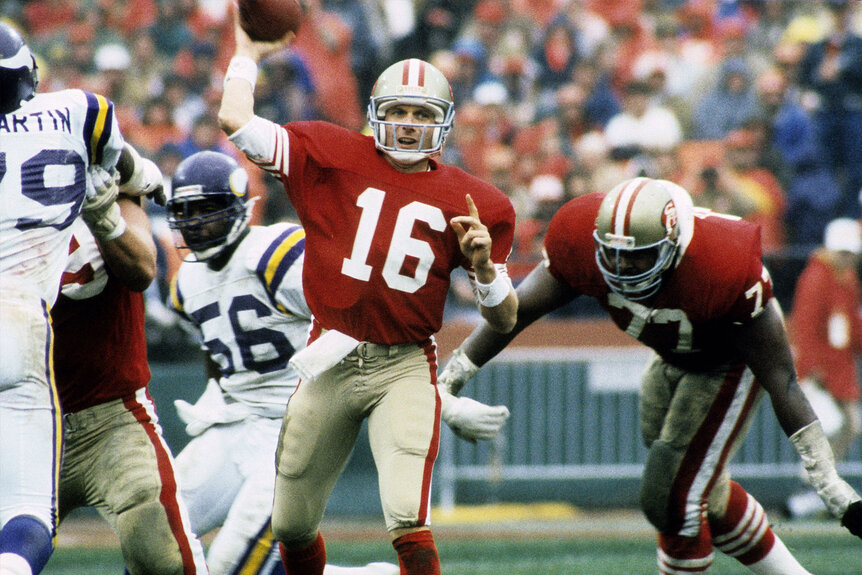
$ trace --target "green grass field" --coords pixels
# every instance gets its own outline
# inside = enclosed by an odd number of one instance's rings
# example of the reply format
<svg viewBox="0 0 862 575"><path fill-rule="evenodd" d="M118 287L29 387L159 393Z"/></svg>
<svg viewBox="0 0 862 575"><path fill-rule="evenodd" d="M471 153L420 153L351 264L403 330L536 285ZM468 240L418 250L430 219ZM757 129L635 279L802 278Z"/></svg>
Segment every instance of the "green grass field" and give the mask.
<svg viewBox="0 0 862 575"><path fill-rule="evenodd" d="M654 535L644 521L635 514L626 515L588 513L563 521L538 522L534 521L498 522L436 526L435 533L444 575L639 575L656 573ZM862 543L831 521L817 522L780 522L774 526L775 530L806 568L817 575L862 575ZM340 565L361 565L373 561L398 561L380 525L372 523L362 527L341 528L332 520L322 529L327 539L328 562ZM113 544L89 545L63 545L62 532L70 526L63 525L61 529L61 540L44 573L48 575L122 575L123 565L119 550ZM730 575L750 573L733 560L718 553L710 575Z"/></svg>

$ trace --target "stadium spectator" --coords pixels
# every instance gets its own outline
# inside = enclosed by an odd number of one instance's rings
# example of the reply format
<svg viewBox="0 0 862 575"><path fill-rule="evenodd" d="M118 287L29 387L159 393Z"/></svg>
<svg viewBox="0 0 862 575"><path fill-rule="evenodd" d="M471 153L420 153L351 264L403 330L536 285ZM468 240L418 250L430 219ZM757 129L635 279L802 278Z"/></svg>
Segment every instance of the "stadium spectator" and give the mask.
<svg viewBox="0 0 862 575"><path fill-rule="evenodd" d="M385 29L379 24L383 16L377 12L378 2L358 2L351 0L324 0L323 7L338 14L351 29L350 66L356 76L358 97L362 99L368 96L376 79L377 71L382 64L389 61L387 42L388 38L385 34Z"/></svg>
<svg viewBox="0 0 862 575"><path fill-rule="evenodd" d="M455 69L456 73L451 79L451 87L454 97L459 101L470 100L476 88L484 82L494 80L487 67L488 59L486 49L477 39L467 37L459 39L452 47L452 51L456 57L457 65Z"/></svg>
<svg viewBox="0 0 862 575"><path fill-rule="evenodd" d="M731 480L726 465L743 440L758 400L766 390L780 425L803 460L810 481L829 509L855 535L862 538L862 497L837 475L831 449L820 423L797 385L790 345L787 341L782 314L772 294L771 280L761 260L758 226L716 214L696 214L690 197L684 189L668 181L638 178L620 183L609 192L582 196L569 202L553 217L545 238L545 258L517 288L520 299L517 327L510 333L498 333L484 324L477 327L452 355L437 383L456 395L469 378L533 322L581 295L595 298L619 328L654 349L641 381L640 422L642 437L648 449L640 490L641 508L658 532L658 567L661 574L707 572L718 548L757 574L808 574L770 527L762 506L739 484Z"/></svg>
<svg viewBox="0 0 862 575"><path fill-rule="evenodd" d="M300 27L292 47L301 58L313 82L316 107L323 119L352 130L359 130L364 125L359 103L359 88L356 75L351 67L351 52L352 32L350 27L336 12L326 9L320 0L307 0L305 8L304 25Z"/></svg>
<svg viewBox="0 0 862 575"><path fill-rule="evenodd" d="M785 75L773 68L760 76L757 81L757 88L761 106L764 111L772 146L777 150L787 169L786 188L787 206L785 216L788 244L813 245L820 243L826 225L838 212L841 195L838 182L826 160L827 155L810 114L792 95Z"/></svg>
<svg viewBox="0 0 862 575"><path fill-rule="evenodd" d="M89 4L94 4L105 26L117 32L119 38L129 38L146 29L155 23L158 13L157 0L96 0ZM135 60L138 61L138 54L135 52Z"/></svg>
<svg viewBox="0 0 862 575"><path fill-rule="evenodd" d="M689 138L697 140L722 140L733 130L740 128L745 121L759 112L753 72L747 62L740 58L732 58L721 63L716 84L697 99L692 114L692 130Z"/></svg>
<svg viewBox="0 0 862 575"><path fill-rule="evenodd" d="M217 119L213 116L207 114L203 114L196 118L190 133L181 141L177 143L180 151L184 157L189 157L197 152L209 150L235 154L234 149L226 139L218 124Z"/></svg>
<svg viewBox="0 0 862 575"><path fill-rule="evenodd" d="M144 104L141 118L139 124L129 137L129 141L147 156L154 156L164 146L170 144L179 144L185 137L185 132L173 122L171 111L163 97L153 97Z"/></svg>
<svg viewBox="0 0 862 575"><path fill-rule="evenodd" d="M378 78L368 106L371 138L325 122L279 126L254 114L253 97L258 61L279 46L252 42L237 23L235 27L236 53L227 72L219 121L236 146L256 163L280 179L306 231L306 253L315 266L304 268L303 286L314 319L307 347L291 358L303 381L289 400L279 445L272 529L280 544L285 571L295 574L322 575L326 558L324 540L318 529L331 492L351 452L363 421L368 419L370 444L378 471L382 508L402 573L410 575L440 574L439 558L429 526L430 480L438 447L440 410L449 411L450 402L436 393L436 354L432 336L440 327L453 270L460 267L470 272L482 316L503 332L511 328L518 305L504 266L511 248L515 215L510 201L499 190L455 168L439 164L435 159L453 122L454 108L447 79L428 63L413 58L391 65ZM508 412L483 406L504 419Z"/></svg>
<svg viewBox="0 0 862 575"><path fill-rule="evenodd" d="M533 56L538 66L538 71L535 78L537 92L541 93L545 92L552 93L559 87L572 79L574 71L581 59L577 36L577 31L573 23L569 21L567 14L561 12L550 23L545 30Z"/></svg>
<svg viewBox="0 0 862 575"><path fill-rule="evenodd" d="M632 73L633 79L649 83L657 101L672 110L677 117L685 134L691 133L692 96L703 72L682 56L678 21L674 15L668 14L658 18L655 24L655 46L639 53L632 64Z"/></svg>
<svg viewBox="0 0 862 575"><path fill-rule="evenodd" d="M560 86L556 91L553 111L557 118L560 126L561 147L570 157L574 156L574 149L577 141L586 133L600 127L591 124L585 114L585 104L588 95L583 87L573 82L569 82Z"/></svg>
<svg viewBox="0 0 862 575"><path fill-rule="evenodd" d="M175 2L157 2L158 12L156 19L149 28L150 35L154 40L159 55L171 61L177 56L182 49L193 44L195 39L194 34L189 24L189 19L194 9L194 0L179 0Z"/></svg>
<svg viewBox="0 0 862 575"><path fill-rule="evenodd" d="M679 120L671 110L655 103L652 99L652 89L647 82L632 80L627 84L623 98L623 110L609 119L604 129L605 138L613 153L623 156L633 157L639 154L648 154L672 149L682 141L683 135Z"/></svg>
<svg viewBox="0 0 862 575"><path fill-rule="evenodd" d="M129 44L129 52L134 55L134 66L126 70L124 92L125 104L136 108L140 117L142 112L150 100L160 94L163 88L163 80L171 67L159 57L154 41L147 29L141 29L134 33Z"/></svg>
<svg viewBox="0 0 862 575"><path fill-rule="evenodd" d="M162 91L159 97L163 98L171 113L171 119L186 135L190 133L196 120L206 112L207 104L202 94L196 94L189 89L181 75L173 71L165 75Z"/></svg>
<svg viewBox="0 0 862 575"><path fill-rule="evenodd" d="M403 56L422 55L429 55L438 51L451 48L455 40L461 31L462 23L466 21L473 8L473 2L466 2L462 0L430 0L417 7L418 11L415 17L416 22L411 34L405 37L395 48L394 52Z"/></svg>
<svg viewBox="0 0 862 575"><path fill-rule="evenodd" d="M757 140L753 132L745 129L731 131L724 140L724 156L713 163L707 164L699 174L699 180L693 183L692 193L698 206L741 217L761 226L761 240L763 252L770 253L785 246L785 235L783 218L786 207L786 199L779 181L773 173L758 165L759 152Z"/></svg>
<svg viewBox="0 0 862 575"><path fill-rule="evenodd" d="M838 178L842 194L841 215L856 218L860 217L860 205L857 199L858 192L862 186L862 37L853 29L853 18L860 3L849 0L825 0L833 19L832 29L825 38L809 45L800 63L799 82L805 93L805 103L813 110L818 132L828 145L825 150Z"/></svg>

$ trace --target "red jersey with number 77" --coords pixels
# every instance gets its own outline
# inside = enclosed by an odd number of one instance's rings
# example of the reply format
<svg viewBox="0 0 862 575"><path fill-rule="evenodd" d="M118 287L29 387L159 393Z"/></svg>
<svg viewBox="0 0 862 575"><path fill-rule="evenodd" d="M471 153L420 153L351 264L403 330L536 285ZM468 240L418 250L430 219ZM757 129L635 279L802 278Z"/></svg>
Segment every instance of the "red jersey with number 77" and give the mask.
<svg viewBox="0 0 862 575"><path fill-rule="evenodd" d="M459 266L470 269L470 262L463 256L456 235L448 223L452 217L469 214L465 196L469 193L478 208L479 217L492 236L492 262L504 265L512 248L515 216L511 201L497 188L457 168L432 162L430 171L406 174L394 169L376 149L373 138L324 122L299 122L277 129L273 163L265 167L280 175L288 195L306 231L306 255L303 282L307 301L315 319L326 329L336 329L360 340L389 344L424 341L440 329L452 271Z"/></svg>
<svg viewBox="0 0 862 575"><path fill-rule="evenodd" d="M704 371L725 363L741 361L732 345L731 326L749 321L759 315L773 295L771 281L761 260L760 231L758 226L735 217L695 208L688 224L694 228L676 267L666 274L659 292L647 300L631 301L613 293L604 281L595 259L595 244L592 236L599 207L604 195L596 193L573 199L562 207L552 219L544 241L549 273L579 294L595 297L618 327L653 349L667 361L691 371Z"/></svg>

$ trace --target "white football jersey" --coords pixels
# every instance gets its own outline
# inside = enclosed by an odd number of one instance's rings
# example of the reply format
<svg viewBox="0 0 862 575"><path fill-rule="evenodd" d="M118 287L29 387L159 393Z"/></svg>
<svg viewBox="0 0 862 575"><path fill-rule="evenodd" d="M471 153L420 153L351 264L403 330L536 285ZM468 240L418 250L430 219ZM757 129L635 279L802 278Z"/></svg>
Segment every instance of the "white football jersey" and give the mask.
<svg viewBox="0 0 862 575"><path fill-rule="evenodd" d="M200 329L204 347L210 356L220 367L221 375L219 383L227 403L241 402L255 413L267 417L282 417L287 401L298 383L298 375L288 363L294 352L305 347L311 316L303 294L302 273L305 244L305 230L297 224L276 224L269 226L252 226L224 268L216 272L203 262L184 260L171 284L170 306Z"/></svg>
<svg viewBox="0 0 862 575"><path fill-rule="evenodd" d="M124 144L111 102L102 96L81 90L64 90L57 92L38 94L14 112L0 116L0 277L4 286L40 295L43 300L52 305L56 300L62 272L67 260L72 224L80 213L88 188L93 189L88 174L89 165L97 164L109 170L116 165Z"/></svg>

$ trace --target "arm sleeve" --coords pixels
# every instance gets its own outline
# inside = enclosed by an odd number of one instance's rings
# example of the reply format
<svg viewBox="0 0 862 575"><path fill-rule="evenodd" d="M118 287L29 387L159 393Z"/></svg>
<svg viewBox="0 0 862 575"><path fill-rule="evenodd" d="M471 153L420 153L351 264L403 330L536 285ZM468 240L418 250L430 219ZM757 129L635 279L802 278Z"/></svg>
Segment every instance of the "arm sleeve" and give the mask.
<svg viewBox="0 0 862 575"><path fill-rule="evenodd" d="M287 129L271 121L255 115L247 124L232 134L229 138L253 163L282 181L286 181L289 161L289 141Z"/></svg>

